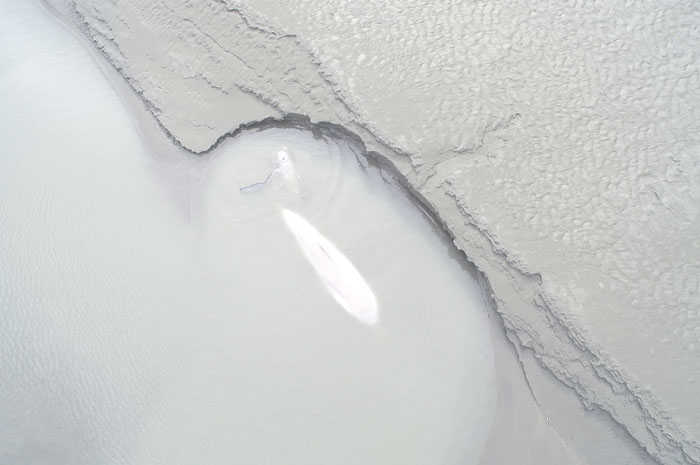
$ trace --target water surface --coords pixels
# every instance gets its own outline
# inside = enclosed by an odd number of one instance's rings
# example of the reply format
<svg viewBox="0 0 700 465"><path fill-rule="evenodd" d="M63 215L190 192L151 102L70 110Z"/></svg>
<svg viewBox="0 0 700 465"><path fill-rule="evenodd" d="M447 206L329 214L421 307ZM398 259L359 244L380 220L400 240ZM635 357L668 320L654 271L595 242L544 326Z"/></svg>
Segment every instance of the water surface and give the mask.
<svg viewBox="0 0 700 465"><path fill-rule="evenodd" d="M157 153L139 131L132 114L79 40L34 2L0 2L0 100L3 104L0 146L0 458L2 463L141 464L441 464L476 463L488 436L495 401L493 348L481 294L420 210L375 168L363 168L350 146L341 141L316 139L306 132L279 129L244 134L200 158L174 148Z"/></svg>

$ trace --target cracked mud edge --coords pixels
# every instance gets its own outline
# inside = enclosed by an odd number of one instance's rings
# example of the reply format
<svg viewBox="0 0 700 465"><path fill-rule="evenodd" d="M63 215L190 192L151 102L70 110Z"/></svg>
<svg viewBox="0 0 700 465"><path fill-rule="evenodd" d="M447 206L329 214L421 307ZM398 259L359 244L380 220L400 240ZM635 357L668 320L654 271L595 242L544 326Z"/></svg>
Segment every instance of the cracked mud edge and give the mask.
<svg viewBox="0 0 700 465"><path fill-rule="evenodd" d="M400 185L420 209L441 232L447 234L462 257L477 270L477 279L492 302L492 306L503 325L507 338L514 345L517 358L523 349L531 352L542 367L575 393L587 409L599 408L628 433L630 438L654 458L664 464L700 464L700 445L688 438L659 404L653 394L632 383L621 368L607 357L557 306L541 287L542 279L539 274L525 270L472 216L457 194L450 189L449 181L444 182L437 188L438 194L452 199L454 208L460 215L449 215L448 207L441 207L422 190L418 180L412 182L396 165L401 158L419 159L392 146L370 128L354 121L346 126L326 121L312 121L309 116L279 110L279 106L250 89L240 90L279 111L283 115L244 123L233 130L223 133L205 150L191 150L160 121L161 109L147 98L138 83L124 72L123 57L116 41L107 32L96 30L82 17L77 17L78 26L136 93L164 132L174 144L194 154L205 154L215 149L226 139L248 131L257 131L273 128L291 128L310 131L315 137L342 139L357 148L356 154ZM515 308L514 304L527 308L528 322L508 308ZM347 111L354 113L346 101L335 91L336 101ZM510 282L511 290L503 289L503 281ZM499 286L493 286L494 279L501 282ZM332 89L332 83L324 79ZM525 376L525 368L519 360Z"/></svg>

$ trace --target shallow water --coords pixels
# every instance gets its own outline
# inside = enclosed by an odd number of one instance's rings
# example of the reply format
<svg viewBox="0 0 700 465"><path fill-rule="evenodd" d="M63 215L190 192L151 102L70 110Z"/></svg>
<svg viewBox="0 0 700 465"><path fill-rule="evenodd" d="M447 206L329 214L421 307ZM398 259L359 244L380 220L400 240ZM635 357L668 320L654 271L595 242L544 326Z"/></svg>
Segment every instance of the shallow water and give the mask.
<svg viewBox="0 0 700 465"><path fill-rule="evenodd" d="M487 439L495 406L494 355L484 302L479 291L419 209L375 168L363 168L350 146L340 141L315 139L306 132L279 129L247 134L225 142L207 156L156 153L139 132L130 113L79 40L34 3L4 1L0 10L0 53L0 97L4 107L0 128L0 403L0 458L2 463L50 463L423 464L477 463Z"/></svg>

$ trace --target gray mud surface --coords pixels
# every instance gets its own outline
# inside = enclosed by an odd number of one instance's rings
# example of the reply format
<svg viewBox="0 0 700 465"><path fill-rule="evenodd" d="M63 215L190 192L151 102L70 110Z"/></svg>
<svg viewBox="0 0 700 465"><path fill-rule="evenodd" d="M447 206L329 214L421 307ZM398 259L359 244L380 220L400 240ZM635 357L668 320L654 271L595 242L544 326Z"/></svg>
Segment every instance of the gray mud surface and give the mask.
<svg viewBox="0 0 700 465"><path fill-rule="evenodd" d="M646 452L663 464L700 464L700 70L697 45L700 41L700 9L697 2L606 1L585 3L392 1L379 3L335 0L321 2L256 0L244 3L231 0L105 2L101 0L77 0L65 8L132 86L170 137L192 152L205 152L242 126L270 118L303 118L308 126L325 125L361 142L371 156L391 166L488 280L508 336L522 355L526 372L537 378L551 377L569 388L587 408L597 409L602 421L620 425Z"/></svg>

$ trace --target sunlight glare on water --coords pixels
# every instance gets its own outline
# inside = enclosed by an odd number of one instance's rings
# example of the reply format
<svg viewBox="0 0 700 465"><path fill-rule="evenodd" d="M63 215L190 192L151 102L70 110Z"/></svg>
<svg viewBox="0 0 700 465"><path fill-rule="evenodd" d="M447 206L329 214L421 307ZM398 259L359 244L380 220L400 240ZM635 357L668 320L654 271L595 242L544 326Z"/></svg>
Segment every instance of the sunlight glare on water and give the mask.
<svg viewBox="0 0 700 465"><path fill-rule="evenodd" d="M283 209L282 214L284 221L294 236L307 259L317 273L329 292L340 305L349 313L363 323L371 326L377 324L379 318L376 297L367 283L362 276L349 260L327 239L301 216L289 210Z"/></svg>

